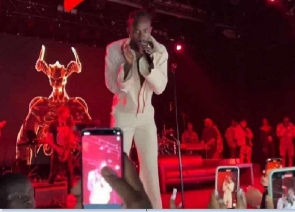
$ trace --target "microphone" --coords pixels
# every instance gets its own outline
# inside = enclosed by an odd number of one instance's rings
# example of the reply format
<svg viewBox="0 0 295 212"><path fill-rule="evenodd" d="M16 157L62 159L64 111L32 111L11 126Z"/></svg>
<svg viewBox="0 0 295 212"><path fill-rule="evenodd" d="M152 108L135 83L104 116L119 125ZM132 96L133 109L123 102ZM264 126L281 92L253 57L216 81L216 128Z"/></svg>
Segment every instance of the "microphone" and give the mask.
<svg viewBox="0 0 295 212"><path fill-rule="evenodd" d="M154 69L154 66L153 59L152 59L150 54L149 54L145 51L144 50L144 54L148 63L150 68L153 69ZM148 43L147 41L148 46L153 49L154 48L154 44L153 43L149 41Z"/></svg>
<svg viewBox="0 0 295 212"><path fill-rule="evenodd" d="M153 69L154 69L154 65L153 60L149 54L148 53L144 51L144 54L148 63L150 68Z"/></svg>

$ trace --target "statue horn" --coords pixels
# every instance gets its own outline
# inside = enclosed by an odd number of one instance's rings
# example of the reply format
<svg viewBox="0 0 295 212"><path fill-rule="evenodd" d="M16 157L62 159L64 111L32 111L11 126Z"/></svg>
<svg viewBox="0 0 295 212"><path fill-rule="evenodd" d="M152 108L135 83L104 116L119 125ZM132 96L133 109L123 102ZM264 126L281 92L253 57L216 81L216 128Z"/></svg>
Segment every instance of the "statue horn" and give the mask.
<svg viewBox="0 0 295 212"><path fill-rule="evenodd" d="M46 46L42 45L38 60L37 61L35 67L35 69L39 72L41 71L45 73L46 75L48 70L48 66L47 64L44 60L45 51L45 47Z"/></svg>
<svg viewBox="0 0 295 212"><path fill-rule="evenodd" d="M77 52L74 47L71 47L73 53L75 58L75 61L80 65L81 65L79 57L77 53Z"/></svg>
<svg viewBox="0 0 295 212"><path fill-rule="evenodd" d="M67 66L67 70L66 73L67 73L66 75L68 76L72 74L73 73L80 73L82 69L82 65L81 63L78 55L77 52L73 46L72 48L71 48L75 58L75 61L71 61Z"/></svg>

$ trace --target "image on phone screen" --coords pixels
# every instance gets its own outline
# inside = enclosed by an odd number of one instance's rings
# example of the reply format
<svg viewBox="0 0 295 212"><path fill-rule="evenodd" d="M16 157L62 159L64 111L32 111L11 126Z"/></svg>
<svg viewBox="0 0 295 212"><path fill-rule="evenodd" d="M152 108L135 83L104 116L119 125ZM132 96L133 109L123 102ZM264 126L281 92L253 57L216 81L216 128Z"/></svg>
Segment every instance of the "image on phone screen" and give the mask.
<svg viewBox="0 0 295 212"><path fill-rule="evenodd" d="M276 158L278 159L267 159L266 164L266 171L271 171L269 170L277 169L281 168L282 162L280 158Z"/></svg>
<svg viewBox="0 0 295 212"><path fill-rule="evenodd" d="M237 192L239 180L239 173L237 168L219 168L217 174L217 190L220 197L224 202L227 208L235 208L237 203Z"/></svg>
<svg viewBox="0 0 295 212"><path fill-rule="evenodd" d="M107 134L97 135L100 134L99 130L93 131L83 132L82 141L82 191L83 209L118 209L122 207L122 201L115 191L114 191L101 175L101 169L106 166L110 167L116 172L119 177L121 177L123 172L122 161L122 136L119 131L118 134L109 135Z"/></svg>
<svg viewBox="0 0 295 212"><path fill-rule="evenodd" d="M287 172L277 172L273 173L272 178L272 189L273 194L272 195L274 203L274 207L277 209L295 209L295 195L294 191L295 185L295 171L289 171Z"/></svg>

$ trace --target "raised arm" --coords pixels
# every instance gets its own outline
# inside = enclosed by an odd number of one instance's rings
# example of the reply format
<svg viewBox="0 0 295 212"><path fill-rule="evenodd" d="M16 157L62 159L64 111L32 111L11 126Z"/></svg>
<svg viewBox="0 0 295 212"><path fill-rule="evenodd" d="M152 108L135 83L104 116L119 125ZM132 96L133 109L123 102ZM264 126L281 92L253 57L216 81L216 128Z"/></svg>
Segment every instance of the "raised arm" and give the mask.
<svg viewBox="0 0 295 212"><path fill-rule="evenodd" d="M131 68L132 66L126 64L123 57L121 59L121 47L118 47L119 44L115 43L116 44L111 44L107 46L105 60L105 79L106 87L114 94L116 94L120 92L124 92L127 93L132 85L134 81L133 80ZM126 69L124 73L124 68L129 70L127 70ZM127 73L126 75L124 74Z"/></svg>
<svg viewBox="0 0 295 212"><path fill-rule="evenodd" d="M163 45L159 44L154 45L158 49L152 55L154 66L153 70L149 68L149 65L145 57L142 58L139 64L139 69L141 73L145 78L147 82L150 86L154 92L154 93L158 95L162 93L165 89L167 84L168 78L167 79L168 65L168 54L166 49Z"/></svg>

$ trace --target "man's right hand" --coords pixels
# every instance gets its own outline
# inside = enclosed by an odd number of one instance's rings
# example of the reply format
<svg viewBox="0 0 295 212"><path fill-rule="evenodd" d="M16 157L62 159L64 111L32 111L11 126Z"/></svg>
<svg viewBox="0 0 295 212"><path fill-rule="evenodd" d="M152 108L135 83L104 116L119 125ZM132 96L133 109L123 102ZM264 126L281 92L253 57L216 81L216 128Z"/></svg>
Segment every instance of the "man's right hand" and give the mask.
<svg viewBox="0 0 295 212"><path fill-rule="evenodd" d="M124 44L122 47L122 53L126 61L126 65L131 66L132 66L134 58L134 56L132 52L131 48L129 44Z"/></svg>

